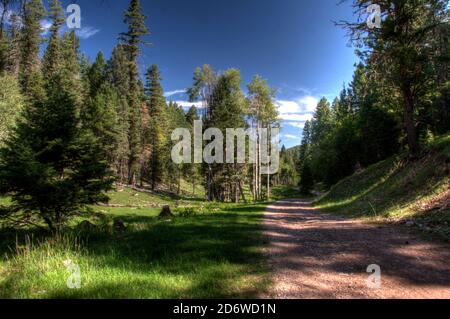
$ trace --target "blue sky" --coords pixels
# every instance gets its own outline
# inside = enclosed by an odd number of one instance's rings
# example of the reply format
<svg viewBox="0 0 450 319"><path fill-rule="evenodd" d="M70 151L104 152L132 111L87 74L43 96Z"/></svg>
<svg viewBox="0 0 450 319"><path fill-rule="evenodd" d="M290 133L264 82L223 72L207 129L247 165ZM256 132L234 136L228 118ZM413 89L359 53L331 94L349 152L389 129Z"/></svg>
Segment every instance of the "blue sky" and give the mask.
<svg viewBox="0 0 450 319"><path fill-rule="evenodd" d="M208 63L218 70L224 70L233 67L241 70L244 88L254 75L258 74L268 80L269 84L277 89L277 97L283 122L282 143L289 147L300 143L302 126L310 117L319 98L324 96L331 100L338 94L344 83L350 82L357 59L353 48L349 47L345 31L335 26L332 21L353 19L350 2L338 5L338 0L145 0L142 4L151 34L147 39L152 45L143 49L139 64L142 73L150 64L157 64L162 72L164 88L168 99L185 103L186 97L180 92L191 85L194 68ZM118 34L126 29L121 15L128 6L128 0L76 0L82 9L81 50L93 59L100 49L108 57L117 40ZM71 1L63 1L65 6Z"/></svg>

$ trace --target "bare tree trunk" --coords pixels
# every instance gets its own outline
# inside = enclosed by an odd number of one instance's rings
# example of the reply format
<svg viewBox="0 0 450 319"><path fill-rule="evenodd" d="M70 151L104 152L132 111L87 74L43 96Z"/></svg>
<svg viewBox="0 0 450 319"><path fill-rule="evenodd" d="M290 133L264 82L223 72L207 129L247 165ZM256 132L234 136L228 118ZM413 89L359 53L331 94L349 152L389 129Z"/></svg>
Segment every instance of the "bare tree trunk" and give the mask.
<svg viewBox="0 0 450 319"><path fill-rule="evenodd" d="M181 191L181 176L182 178L181 170L179 170L179 174L178 183L177 195L180 195Z"/></svg>
<svg viewBox="0 0 450 319"><path fill-rule="evenodd" d="M208 172L207 181L207 185L208 191L207 189L208 195L208 201L213 201L213 189L212 176L212 172L211 167L212 166L208 165Z"/></svg>
<svg viewBox="0 0 450 319"><path fill-rule="evenodd" d="M131 159L130 159L128 163L128 185L132 186L136 186L136 178L135 171L133 167L133 163Z"/></svg>
<svg viewBox="0 0 450 319"><path fill-rule="evenodd" d="M267 200L270 200L270 194L271 196L270 187L270 164L269 162L265 165L267 165ZM268 140L267 149L268 155L271 155L272 150L271 149L271 143L270 128L268 131ZM268 158L270 158L269 156Z"/></svg>
<svg viewBox="0 0 450 319"><path fill-rule="evenodd" d="M245 203L247 203L247 201L245 197L245 195L242 188L242 181L239 181L238 185L240 194L242 197Z"/></svg>
<svg viewBox="0 0 450 319"><path fill-rule="evenodd" d="M258 152L257 159L257 163L258 161L257 168L257 199L260 200L261 198L262 179L261 178L261 138L260 134L261 124L259 120L258 123L257 145L258 144L257 150L258 149L257 154Z"/></svg>
<svg viewBox="0 0 450 319"><path fill-rule="evenodd" d="M405 104L404 113L404 117L406 132L408 141L408 145L413 156L418 154L420 150L418 142L417 131L414 118L414 102L412 94L410 87L403 87L403 93Z"/></svg>

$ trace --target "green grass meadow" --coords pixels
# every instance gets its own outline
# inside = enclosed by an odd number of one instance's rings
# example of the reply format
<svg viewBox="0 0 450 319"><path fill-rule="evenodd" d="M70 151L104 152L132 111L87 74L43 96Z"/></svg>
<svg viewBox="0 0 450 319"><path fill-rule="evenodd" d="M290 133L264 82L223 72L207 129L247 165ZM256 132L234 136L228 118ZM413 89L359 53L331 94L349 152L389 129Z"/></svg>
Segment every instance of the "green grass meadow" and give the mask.
<svg viewBox="0 0 450 319"><path fill-rule="evenodd" d="M93 207L101 219L102 227L88 232L78 230L76 226L69 227L61 238L54 238L31 229L15 230L1 229L0 234L0 298L236 298L255 298L270 285L270 275L263 256L264 241L262 237L262 218L267 203L235 204L206 203L201 199L174 199L165 196L138 192L126 188L111 194L111 206ZM80 266L81 289L69 289L66 283L72 273L64 265L68 260ZM158 219L160 208L151 207L156 204L170 204L176 217L168 219ZM120 218L128 228L123 232L112 231L113 220ZM275 194L283 194L288 191L277 189ZM92 223L98 225L100 219L93 218ZM6 205L9 200L3 199L2 204Z"/></svg>
<svg viewBox="0 0 450 319"><path fill-rule="evenodd" d="M399 155L376 164L361 172L347 178L338 183L334 187L315 202L317 208L329 212L352 218L362 218L377 221L387 221L398 222L404 220L414 220L421 224L425 224L447 239L450 235L450 210L448 206L448 195L450 180L446 161L450 158L450 135L438 138L430 143L428 153L418 160L411 161L404 155Z"/></svg>

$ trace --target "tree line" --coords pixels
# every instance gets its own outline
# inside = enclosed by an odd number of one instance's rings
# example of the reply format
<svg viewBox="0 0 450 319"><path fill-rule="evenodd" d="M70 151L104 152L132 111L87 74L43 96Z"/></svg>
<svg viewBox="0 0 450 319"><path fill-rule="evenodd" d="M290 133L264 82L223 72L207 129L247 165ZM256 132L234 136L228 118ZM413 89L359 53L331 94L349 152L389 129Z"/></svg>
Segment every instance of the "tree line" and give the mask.
<svg viewBox="0 0 450 319"><path fill-rule="evenodd" d="M12 196L12 205L0 208L0 217L13 224L39 224L43 220L51 230L57 230L87 205L108 201L107 193L115 183L155 190L163 190L180 193L182 179L190 182L194 193L197 185L204 184L207 200L230 201L247 200L244 189L249 188L254 200L270 197L270 187L281 179L261 171L260 152L256 152L255 164L176 164L169 158L174 142L169 138L174 128L188 128L192 133L194 121L203 119L205 131L209 126L221 129L232 128L265 127L278 125L274 91L265 80L256 75L249 85L247 97L241 90L241 76L239 70L233 69L217 72L207 65L197 68L194 73L192 86L187 92L191 101L202 101L204 107L198 110L194 105L186 112L180 105L166 100L161 83L162 77L157 65L151 65L142 77L139 71L138 60L149 32L139 0L132 0L124 14L125 31L119 35L117 45L113 48L109 60L100 51L92 63L80 50L80 43L75 30L63 31L64 13L59 0L50 0L48 11L41 0L2 0L3 11L0 26L0 194ZM52 22L48 36L44 37L41 22L45 17Z"/></svg>
<svg viewBox="0 0 450 319"><path fill-rule="evenodd" d="M303 131L303 138L299 156L298 167L301 177L300 185L303 192L309 193L315 183L322 183L327 188L359 169L378 162L404 150L408 151L410 161L421 156L423 145L435 136L449 132L450 128L450 83L448 75L449 69L449 15L446 1L436 0L399 0L397 1L377 1L383 13L381 27L372 30L364 20L355 22L341 21L336 24L348 30L351 42L356 45L361 62L357 65L352 81L331 104L324 97L319 103L312 120L307 122ZM353 1L353 8L363 17L373 1Z"/></svg>

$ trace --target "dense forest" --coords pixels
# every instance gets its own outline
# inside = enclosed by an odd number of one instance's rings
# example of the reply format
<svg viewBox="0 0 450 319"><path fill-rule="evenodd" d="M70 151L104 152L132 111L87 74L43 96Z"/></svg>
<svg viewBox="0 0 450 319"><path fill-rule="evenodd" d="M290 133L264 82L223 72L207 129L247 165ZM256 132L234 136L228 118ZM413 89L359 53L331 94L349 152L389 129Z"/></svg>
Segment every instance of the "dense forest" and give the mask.
<svg viewBox="0 0 450 319"><path fill-rule="evenodd" d="M258 128L280 126L274 89L260 76L255 76L243 92L240 70L232 69L217 73L209 64L198 68L194 72L192 86L186 92L191 102L202 102L202 108L198 111L194 105L187 111L175 103L166 100L161 83L162 77L157 65L151 65L145 74L140 74L137 61L149 32L139 0L132 0L124 15L125 31L118 36L118 43L112 50L109 60L100 52L92 63L80 51L79 41L74 30L62 33L64 13L59 0L51 0L47 12L41 0L16 1L4 0L0 28L0 82L2 89L0 105L0 194L11 195L14 204L1 212L4 217L31 221L35 211L51 229L57 228L82 206L109 200L106 194L115 184L180 193L181 180L191 183L193 192L198 184L204 185L208 201L246 201L245 190L249 190L253 200L271 198L271 186L299 184L303 193L310 193L316 184L327 188L356 171L404 150L409 150L412 160L420 155L422 145L434 136L450 130L450 103L448 73L449 46L448 37L449 27L445 1L398 1L393 5L388 1L379 1L384 17L380 28L371 29L365 21L335 23L347 29L361 60L355 71L352 82L344 87L339 97L331 103L324 98L320 100L312 120L305 124L301 147L288 150L282 148L279 173L270 175L261 170L261 153L257 152L254 164L175 164L170 158L172 146L171 133L175 128L188 128L192 134L194 121L202 119L204 128ZM52 21L48 36L43 37L40 21L45 17ZM356 12L364 13L371 1L359 1L354 4ZM261 149L259 137L257 149Z"/></svg>
<svg viewBox="0 0 450 319"><path fill-rule="evenodd" d="M199 184L205 186L207 200L230 201L247 200L244 189L249 191L254 200L269 198L272 185L276 183L295 183L295 158L283 151L281 173L271 176L261 170L261 155L257 153L254 164L175 164L170 158L172 146L171 133L175 128L188 128L192 134L194 121L202 119L204 131L209 128L259 128L279 125L274 91L262 77L256 75L247 86L248 94L243 94L240 70L232 69L217 73L209 64L198 68L194 71L192 87L187 90L191 102L201 101L203 106L199 111L195 106L186 111L174 102L167 101L161 84L162 76L156 64L149 66L146 74L139 74L137 61L150 31L138 0L131 0L123 20L128 29L118 36L118 43L112 50L109 60L100 51L92 63L80 51L80 44L75 30L63 31L65 21L64 12L59 0L51 0L47 12L41 0L18 1L6 0L1 2L4 8L0 28L0 83L2 88L0 106L0 143L1 147L0 176L0 194L11 195L14 204L2 210L2 217L32 222L35 211L53 229L57 228L82 206L109 200L106 194L115 183L155 191L162 190L180 194L181 180L191 183L193 192ZM41 22L44 17L52 21L48 36L44 37Z"/></svg>
<svg viewBox="0 0 450 319"><path fill-rule="evenodd" d="M211 45L210 59L200 60L184 47L170 57L171 81L180 74L189 76L181 82L188 104L170 100L174 97L163 90L165 73L170 71L166 61L147 56L148 66L141 63L158 22L147 20L146 11L164 12L168 1L144 3L139 0L128 0L112 20L124 30L109 29L107 52L92 52L89 56L82 52L80 32L68 26L61 0L0 0L0 225L0 298L168 298L177 303L182 298L448 298L450 249L443 241L450 241L450 149L449 8L447 0L341 0L349 6L335 13L329 1L272 1L267 7L257 0L244 6L238 1L208 1L208 8L226 19L203 21L208 12L201 0L187 3L202 19L186 21L163 18L173 29L162 37L175 33L187 43L194 37L210 45L201 32L207 30L221 46ZM349 41L357 57L350 48L351 63L324 61L342 55L342 47L322 55L303 45L290 47L294 39L313 37L312 42L319 42L317 34L331 41L339 27L337 43ZM286 101L301 91L281 92L283 83L301 83L287 73L301 73L303 66L310 67L309 86L314 105L302 108L300 100ZM227 67L235 62L222 45L231 51L249 50L247 57L260 59L258 67L238 63L240 69L265 74L281 86L278 91L263 76L243 77L239 69ZM203 153L188 151L191 161L176 162L173 158L187 131L193 148L201 144ZM287 148L274 136L261 132L282 129L284 124L295 123L285 130L298 146ZM270 64L264 61L260 45L278 46L291 54L284 62L269 50ZM218 142L229 128L247 135L232 144ZM272 174L265 160L279 150L279 170ZM229 30L241 30L251 22L252 42L242 44L248 33L237 36ZM185 1L169 2L176 16L192 17L179 8ZM266 28L267 18L276 23L286 18L285 29ZM350 16L353 8L353 21L329 21L344 12ZM299 111L283 113L283 102L295 103ZM192 28L191 38L178 30L185 23ZM92 6L92 15L101 14L103 1ZM180 72L176 62L190 63L186 72ZM338 83L350 66L349 83ZM334 80L321 78L331 72L339 64ZM148 50L170 55L156 44ZM335 100L319 97L330 89ZM196 155L208 154L217 160L210 162ZM380 9L381 16L373 18L373 5ZM289 123L286 114L303 120ZM243 148L250 157L240 161ZM295 38L277 39L291 32ZM303 27L292 28L294 19ZM105 31L108 23L97 21ZM325 17L329 26L321 30ZM201 63L215 60L216 66ZM308 51L303 60L297 54ZM378 287L369 286L373 279Z"/></svg>
<svg viewBox="0 0 450 319"><path fill-rule="evenodd" d="M344 87L339 97L330 103L324 98L319 102L313 119L305 124L298 166L302 177L300 185L303 193L309 193L316 183L321 183L325 190L343 178L402 151L408 151L410 160L420 157L423 146L434 137L450 131L449 30L449 20L447 7L447 1L377 1L384 13L383 20L380 27L371 29L364 20L358 23L344 22L336 23L349 31L350 40L358 47L357 52L361 60L355 71L352 82ZM372 1L355 1L354 8L362 17Z"/></svg>

